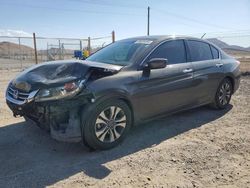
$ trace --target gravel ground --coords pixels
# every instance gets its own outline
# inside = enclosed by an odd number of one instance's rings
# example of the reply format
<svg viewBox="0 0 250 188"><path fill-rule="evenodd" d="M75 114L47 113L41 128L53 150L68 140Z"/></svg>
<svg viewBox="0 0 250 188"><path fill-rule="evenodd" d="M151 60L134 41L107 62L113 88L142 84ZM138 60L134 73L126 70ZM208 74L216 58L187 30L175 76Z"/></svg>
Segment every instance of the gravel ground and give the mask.
<svg viewBox="0 0 250 188"><path fill-rule="evenodd" d="M91 152L80 144L71 144L56 142L45 132L33 125L25 123L22 118L12 118L10 111L5 107L3 95L8 79L2 76L1 81L0 106L1 110L0 127L0 187L74 187L191 187L250 187L250 77L243 77L240 88L232 98L231 106L226 110L218 111L205 107L191 110L137 126L133 128L126 140L119 146L111 150L105 151ZM13 77L8 72L5 77Z"/></svg>

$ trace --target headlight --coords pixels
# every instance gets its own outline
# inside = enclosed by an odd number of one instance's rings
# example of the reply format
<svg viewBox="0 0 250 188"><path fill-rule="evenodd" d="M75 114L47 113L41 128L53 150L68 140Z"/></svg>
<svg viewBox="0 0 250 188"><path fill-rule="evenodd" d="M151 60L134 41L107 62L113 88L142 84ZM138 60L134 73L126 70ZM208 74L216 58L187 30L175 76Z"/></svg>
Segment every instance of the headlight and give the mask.
<svg viewBox="0 0 250 188"><path fill-rule="evenodd" d="M83 87L85 80L81 80L83 81L75 82L66 83L62 86L53 88L45 89L40 90L35 98L36 103L37 102L40 102L52 100L56 100L65 98L69 98L74 96L80 92Z"/></svg>

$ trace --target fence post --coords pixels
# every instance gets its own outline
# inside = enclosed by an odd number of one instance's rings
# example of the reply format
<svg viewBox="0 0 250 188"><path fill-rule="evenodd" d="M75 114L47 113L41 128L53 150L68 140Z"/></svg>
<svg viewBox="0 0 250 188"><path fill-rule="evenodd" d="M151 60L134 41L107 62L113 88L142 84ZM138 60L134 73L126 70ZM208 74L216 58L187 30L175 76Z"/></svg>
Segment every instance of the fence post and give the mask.
<svg viewBox="0 0 250 188"><path fill-rule="evenodd" d="M33 35L34 46L35 58L35 63L38 64L37 53L36 41L36 37L34 32Z"/></svg>
<svg viewBox="0 0 250 188"><path fill-rule="evenodd" d="M47 60L45 61L49 61L49 45L47 41Z"/></svg>
<svg viewBox="0 0 250 188"><path fill-rule="evenodd" d="M91 53L91 40L89 36L88 38L88 48L87 46L89 53L90 55Z"/></svg>
<svg viewBox="0 0 250 188"><path fill-rule="evenodd" d="M112 31L112 43L116 42L115 41L115 31Z"/></svg>
<svg viewBox="0 0 250 188"><path fill-rule="evenodd" d="M19 60L21 64L21 70L23 66L22 67L22 63L21 50L21 44L20 37L18 37L19 53L20 53L19 56Z"/></svg>
<svg viewBox="0 0 250 188"><path fill-rule="evenodd" d="M59 38L58 43L58 47L59 45L58 51L59 49L59 60L63 59L62 58L62 53L61 46L61 42Z"/></svg>
<svg viewBox="0 0 250 188"><path fill-rule="evenodd" d="M82 52L82 41L80 39L80 49Z"/></svg>
<svg viewBox="0 0 250 188"><path fill-rule="evenodd" d="M11 59L10 48L10 43L8 43L8 58Z"/></svg>

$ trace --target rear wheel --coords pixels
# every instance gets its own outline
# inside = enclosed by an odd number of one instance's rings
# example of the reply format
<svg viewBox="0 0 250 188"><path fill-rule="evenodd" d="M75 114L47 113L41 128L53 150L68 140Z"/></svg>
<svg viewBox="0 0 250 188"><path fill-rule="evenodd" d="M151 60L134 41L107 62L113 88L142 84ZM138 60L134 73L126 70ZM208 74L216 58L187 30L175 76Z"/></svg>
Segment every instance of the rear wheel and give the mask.
<svg viewBox="0 0 250 188"><path fill-rule="evenodd" d="M212 104L212 106L218 109L225 109L228 105L231 99L232 94L233 90L232 84L230 80L227 78L225 78L220 84L218 88L215 96L214 101Z"/></svg>
<svg viewBox="0 0 250 188"><path fill-rule="evenodd" d="M132 120L131 111L127 104L120 100L111 100L98 103L97 106L91 105L87 111L87 114L84 115L83 119L84 119L82 127L82 138L85 143L90 147L94 149L109 149L119 144L124 139L128 132L131 126ZM83 114L86 112L84 109Z"/></svg>

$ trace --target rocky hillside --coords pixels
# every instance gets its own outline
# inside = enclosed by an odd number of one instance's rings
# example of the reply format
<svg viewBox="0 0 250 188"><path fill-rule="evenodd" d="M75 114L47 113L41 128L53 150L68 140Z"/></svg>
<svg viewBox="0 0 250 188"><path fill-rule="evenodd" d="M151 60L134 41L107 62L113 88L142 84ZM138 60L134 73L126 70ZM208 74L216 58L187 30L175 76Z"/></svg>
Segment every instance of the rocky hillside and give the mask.
<svg viewBox="0 0 250 188"><path fill-rule="evenodd" d="M28 46L22 45L19 46L18 44L10 42L7 42L3 41L5 42L0 42L0 56L2 57L11 55L11 56L20 54L20 52L23 54L28 54L33 53L34 49Z"/></svg>
<svg viewBox="0 0 250 188"><path fill-rule="evenodd" d="M225 50L230 50L239 51L243 51L250 52L250 47L245 48L240 46L234 45L230 45L216 38L211 38L207 39L207 40L213 43L219 47Z"/></svg>

